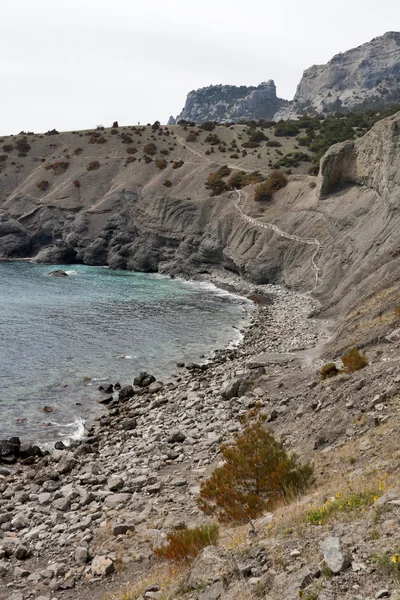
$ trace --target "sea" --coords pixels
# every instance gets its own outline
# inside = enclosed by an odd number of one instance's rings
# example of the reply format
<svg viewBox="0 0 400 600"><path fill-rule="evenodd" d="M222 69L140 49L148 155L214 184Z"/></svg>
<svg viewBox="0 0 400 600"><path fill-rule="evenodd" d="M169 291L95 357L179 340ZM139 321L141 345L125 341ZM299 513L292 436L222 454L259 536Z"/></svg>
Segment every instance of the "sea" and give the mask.
<svg viewBox="0 0 400 600"><path fill-rule="evenodd" d="M220 289L209 283L192 282L163 276L80 265L42 265L22 262L0 262L0 439L18 436L23 440L49 447L59 440L68 442L83 435L85 422L91 421L105 412L98 400L102 397L98 389L101 384L119 382L123 385L131 384L133 378L144 369L161 381L173 380L173 375L178 373L177 362L210 360L215 350L239 343L249 315L250 300ZM66 270L68 277L52 277L47 274L56 269Z"/></svg>

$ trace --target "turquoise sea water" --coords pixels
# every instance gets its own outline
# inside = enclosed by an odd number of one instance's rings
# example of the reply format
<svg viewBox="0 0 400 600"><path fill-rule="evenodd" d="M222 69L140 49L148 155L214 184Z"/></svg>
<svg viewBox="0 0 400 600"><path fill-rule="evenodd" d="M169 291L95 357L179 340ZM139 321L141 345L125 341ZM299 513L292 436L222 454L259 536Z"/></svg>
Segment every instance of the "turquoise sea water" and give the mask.
<svg viewBox="0 0 400 600"><path fill-rule="evenodd" d="M193 283L151 275L79 265L46 266L21 262L0 263L0 439L15 435L43 444L82 433L82 420L92 418L103 411L96 400L100 397L97 388L101 380L128 384L140 370L146 370L162 380L176 370L176 362L195 360L238 339L238 329L246 319L248 301L219 290L208 284ZM57 268L68 271L70 275L65 278L48 277L48 272ZM47 414L43 409L46 405L54 410Z"/></svg>

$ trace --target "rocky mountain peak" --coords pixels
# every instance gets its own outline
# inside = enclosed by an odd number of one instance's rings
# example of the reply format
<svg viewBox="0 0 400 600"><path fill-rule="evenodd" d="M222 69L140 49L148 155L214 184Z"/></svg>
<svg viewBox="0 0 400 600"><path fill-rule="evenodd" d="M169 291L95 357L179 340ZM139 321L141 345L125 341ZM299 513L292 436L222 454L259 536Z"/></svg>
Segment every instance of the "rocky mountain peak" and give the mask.
<svg viewBox="0 0 400 600"><path fill-rule="evenodd" d="M276 87L273 80L268 80L256 86L213 85L189 92L183 111L176 117L177 122L182 119L199 123L210 120L221 122L264 118L271 119L277 110L286 104L285 100L279 99L276 94Z"/></svg>
<svg viewBox="0 0 400 600"><path fill-rule="evenodd" d="M305 112L310 114L327 113L343 110L356 110L381 107L400 101L400 33L392 31L350 50L336 55L325 65L313 65L305 71L296 91L293 101L286 107L275 115L275 120L291 118L295 118Z"/></svg>

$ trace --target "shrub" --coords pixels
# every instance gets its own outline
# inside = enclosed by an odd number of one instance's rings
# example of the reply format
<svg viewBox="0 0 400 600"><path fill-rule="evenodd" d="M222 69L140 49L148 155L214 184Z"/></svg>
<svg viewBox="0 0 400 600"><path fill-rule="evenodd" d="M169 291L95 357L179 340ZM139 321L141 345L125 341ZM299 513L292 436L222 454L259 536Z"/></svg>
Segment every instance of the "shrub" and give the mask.
<svg viewBox="0 0 400 600"><path fill-rule="evenodd" d="M213 121L208 121L199 125L200 129L210 132L214 130L216 126L216 123Z"/></svg>
<svg viewBox="0 0 400 600"><path fill-rule="evenodd" d="M60 133L55 129L51 130L49 130L44 134L49 136L53 135L57 135Z"/></svg>
<svg viewBox="0 0 400 600"><path fill-rule="evenodd" d="M163 183L164 186L166 187L170 187L172 186L172 182L169 180L165 180Z"/></svg>
<svg viewBox="0 0 400 600"><path fill-rule="evenodd" d="M260 185L255 189L254 196L254 200L258 202L261 201L270 200L273 194L274 193L287 185L287 179L283 172L278 170L273 170L269 175L265 182Z"/></svg>
<svg viewBox="0 0 400 600"><path fill-rule="evenodd" d="M119 121L114 121L112 127L114 129L119 127L118 122Z"/></svg>
<svg viewBox="0 0 400 600"><path fill-rule="evenodd" d="M149 155L150 156L156 155L157 149L155 144L151 142L152 143L148 143L143 149L144 153Z"/></svg>
<svg viewBox="0 0 400 600"><path fill-rule="evenodd" d="M158 120L154 122L152 126L151 126L153 131L159 130L160 128L160 120L159 122Z"/></svg>
<svg viewBox="0 0 400 600"><path fill-rule="evenodd" d="M198 133L193 131L190 131L185 140L187 142L193 142L197 141Z"/></svg>
<svg viewBox="0 0 400 600"><path fill-rule="evenodd" d="M95 160L96 161L91 161L87 167L87 171L91 171L96 170L100 168L100 164L99 161Z"/></svg>
<svg viewBox="0 0 400 600"><path fill-rule="evenodd" d="M15 147L11 144L5 144L2 148L2 150L6 153L7 153L11 152L14 148Z"/></svg>
<svg viewBox="0 0 400 600"><path fill-rule="evenodd" d="M106 138L100 135L92 135L89 140L89 143L92 144L103 144L107 142Z"/></svg>
<svg viewBox="0 0 400 600"><path fill-rule="evenodd" d="M400 319L400 305L396 305L394 308L394 314L397 319ZM1 160L1 156L0 158Z"/></svg>
<svg viewBox="0 0 400 600"><path fill-rule="evenodd" d="M153 162L153 160L150 156L146 155L145 154L144 159L145 163L148 164L152 162Z"/></svg>
<svg viewBox="0 0 400 600"><path fill-rule="evenodd" d="M66 161L57 161L51 164L45 165L45 170L53 170L54 174L59 174L66 171L69 167L69 163Z"/></svg>
<svg viewBox="0 0 400 600"><path fill-rule="evenodd" d="M30 144L25 140L18 140L15 144L15 148L21 153L22 153L26 154L31 148Z"/></svg>
<svg viewBox="0 0 400 600"><path fill-rule="evenodd" d="M236 189L241 189L245 186L263 181L263 177L260 173L256 171L252 173L247 173L243 171L234 172L228 180L227 183L231 188Z"/></svg>
<svg viewBox="0 0 400 600"><path fill-rule="evenodd" d="M173 169L178 169L183 166L184 162L185 161L179 160L181 161L174 161L173 165L172 166Z"/></svg>
<svg viewBox="0 0 400 600"><path fill-rule="evenodd" d="M331 362L326 364L322 367L320 373L322 381L332 377L333 377L339 374L340 372L335 363Z"/></svg>
<svg viewBox="0 0 400 600"><path fill-rule="evenodd" d="M133 146L128 146L126 150L127 153L131 155L136 154L137 152L137 148Z"/></svg>
<svg viewBox="0 0 400 600"><path fill-rule="evenodd" d="M133 143L133 140L131 136L125 133L122 133L121 136L122 140L121 140L123 144L129 144Z"/></svg>
<svg viewBox="0 0 400 600"><path fill-rule="evenodd" d="M210 173L207 179L206 188L212 190L212 196L220 195L231 188L227 184L222 178L230 175L231 171L226 165L221 167L218 171Z"/></svg>
<svg viewBox="0 0 400 600"><path fill-rule="evenodd" d="M236 434L234 443L229 446L222 446L221 451L224 462L222 466L216 468L209 479L201 487L198 503L201 510L207 514L216 516L221 522L243 522L261 515L263 511L271 509L284 499L300 494L313 482L313 469L310 464L300 465L296 456L287 453L282 443L275 440L272 434L265 428L260 418L254 422L247 424L242 433Z"/></svg>
<svg viewBox="0 0 400 600"><path fill-rule="evenodd" d="M156 167L161 170L165 169L167 166L167 161L164 159L159 159L155 161L155 163Z"/></svg>
<svg viewBox="0 0 400 600"><path fill-rule="evenodd" d="M81 185L79 181L78 180L74 180L73 183L73 184L76 188L80 188Z"/></svg>
<svg viewBox="0 0 400 600"><path fill-rule="evenodd" d="M41 191L45 191L47 190L49 186L49 182L46 180L42 180L36 184L36 188L37 186Z"/></svg>
<svg viewBox="0 0 400 600"><path fill-rule="evenodd" d="M78 155L82 153L83 151L83 149L78 147L79 148L75 148L74 151L74 155Z"/></svg>
<svg viewBox="0 0 400 600"><path fill-rule="evenodd" d="M217 145L221 143L221 141L218 135L210 133L205 139L205 142L210 144L211 145Z"/></svg>
<svg viewBox="0 0 400 600"><path fill-rule="evenodd" d="M348 373L352 373L361 369L367 366L368 362L365 354L360 353L357 348L353 347L346 353L341 357L343 364L342 371Z"/></svg>
<svg viewBox="0 0 400 600"><path fill-rule="evenodd" d="M289 120L284 122L283 120L278 122L275 126L275 136L293 136L297 135L300 131L298 125L294 122Z"/></svg>
<svg viewBox="0 0 400 600"><path fill-rule="evenodd" d="M134 162L137 160L136 157L130 156L128 156L126 160L126 165Z"/></svg>
<svg viewBox="0 0 400 600"><path fill-rule="evenodd" d="M212 545L216 545L219 537L219 527L215 524L210 526L201 526L193 528L185 528L179 531L170 533L167 536L168 545L154 549L155 555L159 558L165 559L176 562L184 561L191 562L196 558L203 548Z"/></svg>
<svg viewBox="0 0 400 600"><path fill-rule="evenodd" d="M269 147L280 147L283 145L277 140L270 140L266 142L266 146Z"/></svg>
<svg viewBox="0 0 400 600"><path fill-rule="evenodd" d="M339 513L348 512L361 512L365 507L372 506L378 498L384 492L382 487L379 489L365 489L360 492L349 491L347 494L343 495L339 492L333 500L328 500L322 505L312 507L310 511L306 514L306 520L313 525L324 525L333 516Z"/></svg>

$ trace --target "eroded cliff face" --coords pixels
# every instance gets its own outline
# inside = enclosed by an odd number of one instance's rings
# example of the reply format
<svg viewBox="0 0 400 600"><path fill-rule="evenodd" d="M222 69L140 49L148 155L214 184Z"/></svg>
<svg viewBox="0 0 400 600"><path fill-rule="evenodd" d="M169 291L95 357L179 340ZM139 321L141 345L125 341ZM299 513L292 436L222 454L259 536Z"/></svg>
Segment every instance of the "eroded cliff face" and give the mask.
<svg viewBox="0 0 400 600"><path fill-rule="evenodd" d="M262 119L272 119L275 113L287 102L277 97L275 83L270 79L256 87L221 85L211 86L192 91L188 94L185 105L181 113L177 116L176 121L183 119L197 123L212 121L220 122L231 121L237 122L241 120Z"/></svg>
<svg viewBox="0 0 400 600"><path fill-rule="evenodd" d="M295 118L305 112L310 114L323 113L329 113L342 110L355 110L382 107L395 103L400 102L400 32L390 32L358 47L336 55L325 65L315 65L307 69L304 73L292 102L281 110L275 116L275 120L291 118Z"/></svg>
<svg viewBox="0 0 400 600"><path fill-rule="evenodd" d="M183 165L175 169L177 154L162 171L142 160L134 169L120 161L118 144L90 149L90 155L71 163L65 173L53 175L47 192L40 191L35 184L43 178L43 164L33 156L23 175L10 168L2 181L3 188L0 221L0 250L2 258L31 257L44 262L61 263L77 261L92 265L107 264L111 267L192 276L214 268L231 270L256 283L279 283L314 295L320 302L325 316L345 319L349 343L355 343L360 335L360 320L364 314L380 322L380 315L397 304L400 272L400 246L398 242L400 189L400 113L377 123L362 139L333 146L322 159L320 176L291 175L287 186L275 194L272 200L263 204L253 203L253 186L211 198L204 184L209 173L221 166L194 148L190 149L178 131L156 142L161 151L166 144L183 159ZM77 140L64 137L55 143L68 155ZM85 165L96 156L102 164L98 171L88 172ZM363 327L364 338L375 329ZM82 182L81 188L71 184L76 179ZM45 146L38 146L38 156L43 154ZM52 144L50 154L57 152ZM165 188L165 180L172 182Z"/></svg>

